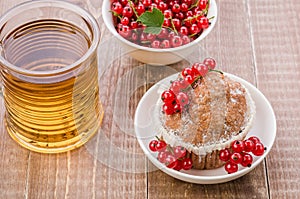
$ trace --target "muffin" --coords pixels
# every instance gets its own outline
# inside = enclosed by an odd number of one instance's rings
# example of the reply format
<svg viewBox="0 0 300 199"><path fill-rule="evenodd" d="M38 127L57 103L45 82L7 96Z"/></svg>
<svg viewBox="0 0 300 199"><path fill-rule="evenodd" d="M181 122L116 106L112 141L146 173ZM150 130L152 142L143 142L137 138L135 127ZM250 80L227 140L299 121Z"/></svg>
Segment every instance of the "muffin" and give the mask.
<svg viewBox="0 0 300 199"><path fill-rule="evenodd" d="M173 112L169 112L164 106L163 102L159 100L159 107L163 106L163 110L159 115L161 126L159 130L160 137L171 146L182 146L188 151L187 156L193 161L193 168L198 169L213 169L221 166L225 163L219 159L219 150L230 147L230 143L236 140L243 140L249 131L253 122L255 113L255 105L247 89L241 83L236 81L227 74L215 70L211 70L204 76L200 76L192 81L190 85L180 91L173 92L171 87L168 92L175 93L176 101L172 102ZM182 103L178 97L183 91L188 99ZM184 81L185 78L181 73L175 81L180 82ZM176 103L182 106L176 111Z"/></svg>

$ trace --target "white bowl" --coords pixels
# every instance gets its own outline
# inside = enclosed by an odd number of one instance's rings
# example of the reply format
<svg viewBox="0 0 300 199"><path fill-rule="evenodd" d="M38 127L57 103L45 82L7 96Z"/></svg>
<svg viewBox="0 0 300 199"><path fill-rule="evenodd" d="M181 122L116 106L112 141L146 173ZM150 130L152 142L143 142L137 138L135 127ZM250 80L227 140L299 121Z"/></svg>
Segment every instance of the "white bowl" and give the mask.
<svg viewBox="0 0 300 199"><path fill-rule="evenodd" d="M178 47L174 48L162 49L157 49L141 46L131 42L122 37L117 31L114 26L112 17L110 0L103 0L102 13L103 19L105 24L109 30L122 44L127 53L134 58L139 61L145 63L155 65L167 65L178 62L185 58L189 55L197 48L197 44L207 36L211 32L215 25L217 20L217 6L215 0L210 0L210 6L207 17L209 18L215 16L211 21L210 19L211 24L208 28L204 30L202 34L195 40L188 44Z"/></svg>

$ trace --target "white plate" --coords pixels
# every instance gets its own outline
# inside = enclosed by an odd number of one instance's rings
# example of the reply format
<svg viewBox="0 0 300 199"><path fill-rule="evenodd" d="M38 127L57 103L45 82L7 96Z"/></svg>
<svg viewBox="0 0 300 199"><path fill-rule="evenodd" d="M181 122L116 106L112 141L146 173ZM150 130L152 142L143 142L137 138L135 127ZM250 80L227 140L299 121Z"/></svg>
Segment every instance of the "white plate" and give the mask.
<svg viewBox="0 0 300 199"><path fill-rule="evenodd" d="M238 172L231 174L227 174L223 167L217 169L207 170L199 170L193 169L186 171L177 171L166 167L156 159L157 154L150 151L148 147L149 142L154 139L156 134L155 130L159 129L154 125L158 125L153 117L156 108L161 108L156 106L157 101L160 97L161 86L167 88L170 81L176 79L177 73L162 80L150 88L141 99L136 110L134 123L135 125L135 130L138 141L142 149L146 155L155 166L164 172L175 178L192 183L205 184L213 184L225 182L241 177L249 172L262 162L271 149L275 139L276 133L276 121L274 112L270 104L263 94L258 89L248 82L234 75L228 74L230 77L243 84L249 91L256 105L256 118L254 124L247 137L254 135L259 137L262 142L267 148L266 152L260 157L253 156L254 159L251 167L239 167Z"/></svg>

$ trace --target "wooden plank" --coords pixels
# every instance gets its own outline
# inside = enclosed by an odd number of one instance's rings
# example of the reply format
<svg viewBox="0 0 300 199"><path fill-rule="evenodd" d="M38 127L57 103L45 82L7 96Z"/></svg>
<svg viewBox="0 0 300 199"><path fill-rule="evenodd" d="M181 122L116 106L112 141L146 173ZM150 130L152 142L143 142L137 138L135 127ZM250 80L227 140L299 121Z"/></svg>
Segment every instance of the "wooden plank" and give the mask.
<svg viewBox="0 0 300 199"><path fill-rule="evenodd" d="M118 122L114 121L112 113L119 111L115 105L114 90L120 77L131 69L136 63L130 58L124 59L120 57L120 47L110 43L105 49L100 49L102 55L102 51L111 56L106 55L101 59L105 58L104 64L109 64L103 70L108 69L109 76L104 76L108 83L101 88L102 99L109 99L105 107L108 111L103 122L104 130L103 134L107 134L111 143L108 153L103 155L103 151L101 146L88 146L66 153L51 155L30 152L20 147L13 141L2 143L2 141L9 139L7 134L1 134L1 156L8 161L12 162L13 167L6 169L2 168L5 172L1 173L1 198L38 198L137 198L145 198L147 194L146 183L146 160L132 132L124 132L118 126ZM132 119L124 122L125 127L133 128L132 120L135 108L144 91L143 86L130 96L124 96L129 102L129 112ZM124 79L125 89L134 87L137 79L144 76L145 71L141 71L142 75L133 74L126 79ZM109 153L120 147L120 151L127 151L128 155L124 157L120 157L121 153L116 157ZM103 22L101 22L102 39L106 39L107 31L104 27ZM79 5L84 7L93 8L91 6L80 0ZM3 111L1 111L1 123L3 116ZM109 160L104 163L101 158ZM87 147L95 147L94 151ZM7 159L7 151L11 154ZM12 151L4 150L11 147ZM139 155L139 161L134 158ZM120 168L114 167L119 164ZM8 163L0 166L9 165ZM118 100L124 100L122 97ZM4 125L2 125L1 130L3 129ZM109 65L113 61L113 65Z"/></svg>
<svg viewBox="0 0 300 199"><path fill-rule="evenodd" d="M298 198L300 194L299 186L300 178L299 172L300 164L300 157L298 152L300 140L298 133L300 129L299 125L300 119L298 112L300 111L299 105L300 99L300 84L299 80L300 76L300 56L299 17L300 5L299 1L291 1L283 3L278 0L263 0L261 1L248 1L250 10L255 53L257 66L258 86L270 101L273 106L277 119L277 137L274 146L267 159L269 183L270 185L270 194L271 198Z"/></svg>
<svg viewBox="0 0 300 199"><path fill-rule="evenodd" d="M248 14L247 1L232 0L228 1L217 1L219 14L218 21L215 28L205 40L199 44L199 49L186 59L190 62L202 60L208 56L213 57L217 60L219 69L234 74L243 78L255 85L256 81L254 60L251 40L249 18ZM148 186L149 198L232 198L268 198L268 190L265 172L265 165L262 163L250 173L239 179L226 183L214 185L201 185L186 183L175 179L159 171L152 172L148 174ZM182 65L173 66L177 71L187 66L189 64L184 62Z"/></svg>
<svg viewBox="0 0 300 199"><path fill-rule="evenodd" d="M100 50L101 60L105 59L103 69L107 75L102 85L102 99L107 111L104 119L102 135L108 140L108 147L102 147L100 133L86 146L67 153L52 155L41 154L30 152L16 144L9 136L4 128L4 109L2 97L0 100L0 159L0 198L199 198L296 198L300 195L299 186L299 180L300 157L297 151L300 139L297 135L299 131L299 105L300 51L299 20L300 2L296 1L284 2L277 0L240 0L217 1L219 12L218 22L215 28L205 40L199 44L199 49L190 55L186 61L173 66L166 71L156 70L151 67L139 68L140 63L126 56L122 56L122 50L120 46L110 40L112 34L106 29L101 18L101 7L102 1L92 0L73 0L73 2L91 11L100 23L102 41L111 42L107 47ZM270 101L275 111L278 129L275 144L265 163L261 164L250 173L232 182L214 185L199 185L182 182L171 177L160 171L149 172L154 166L148 163L135 138L132 129L132 120L137 103L143 94L153 83L166 76L185 67L188 63L201 60L207 56L215 57L222 70L235 74L258 86ZM23 0L3 0L0 4L0 14ZM124 89L124 93L131 88L137 89L129 96L125 96L113 94L117 89ZM120 96L120 100L129 101L129 109L124 108L116 96ZM129 116L129 120L118 120L125 113ZM126 83L122 86L119 79Z"/></svg>
<svg viewBox="0 0 300 199"><path fill-rule="evenodd" d="M21 198L25 196L27 191L26 189L28 172L28 161L30 156L30 152L20 146L13 140L11 138L8 134L5 128L4 120L5 110L3 98L0 93L0 156L1 160L0 169L0 198ZM20 2L20 0L15 0L12 2L4 1L0 3L0 16L9 9Z"/></svg>
<svg viewBox="0 0 300 199"><path fill-rule="evenodd" d="M4 120L4 109L2 97L0 97L0 102L1 106L0 113L0 144L0 156L1 160L0 169L1 170L0 175L0 194L1 198L22 198L26 193L26 189L28 173L28 163L30 152L18 145L8 134L5 128Z"/></svg>
<svg viewBox="0 0 300 199"><path fill-rule="evenodd" d="M134 111L138 102L145 90L144 86L139 84L140 82L144 83L145 70L138 70L131 74L133 68L137 62L128 57L124 57L118 56L121 52L119 44L109 40L100 46L104 50L101 56L101 61L100 70L102 75L100 78L100 90L102 103L105 110L105 114L101 130L85 147L63 154L55 156L40 154L32 155L30 162L29 188L29 194L30 198L50 197L85 198L145 198L147 193L146 188L147 183L146 178L146 160L144 155L139 147L133 131L133 121ZM132 90L132 87L138 89L132 95L128 95L128 90ZM124 107L122 102L128 101L128 106ZM34 175L37 168L39 175ZM137 86L141 86L140 90Z"/></svg>

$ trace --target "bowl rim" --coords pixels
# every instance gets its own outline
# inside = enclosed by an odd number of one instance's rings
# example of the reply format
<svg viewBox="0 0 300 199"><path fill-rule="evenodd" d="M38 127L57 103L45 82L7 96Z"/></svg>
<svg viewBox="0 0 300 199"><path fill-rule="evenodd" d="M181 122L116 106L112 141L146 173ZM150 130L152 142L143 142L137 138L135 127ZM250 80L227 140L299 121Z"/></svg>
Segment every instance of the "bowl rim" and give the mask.
<svg viewBox="0 0 300 199"><path fill-rule="evenodd" d="M212 31L215 26L218 16L218 10L217 5L215 0L210 0L210 6L209 11L213 11L211 13L209 12L208 16L214 16L214 17L209 27L203 31L201 35L198 38L191 42L187 44L177 47L173 48L159 49L147 47L142 46L129 41L121 36L116 30L112 22L112 15L109 9L110 9L110 0L104 0L102 6L102 17L105 24L109 31L121 41L131 47L142 50L147 51L160 53L163 52L175 52L184 50L195 45L202 40Z"/></svg>

